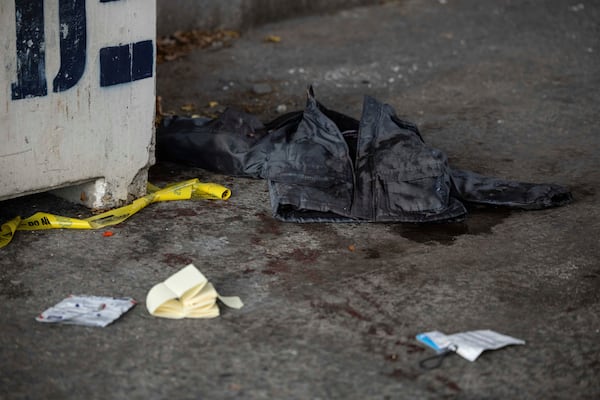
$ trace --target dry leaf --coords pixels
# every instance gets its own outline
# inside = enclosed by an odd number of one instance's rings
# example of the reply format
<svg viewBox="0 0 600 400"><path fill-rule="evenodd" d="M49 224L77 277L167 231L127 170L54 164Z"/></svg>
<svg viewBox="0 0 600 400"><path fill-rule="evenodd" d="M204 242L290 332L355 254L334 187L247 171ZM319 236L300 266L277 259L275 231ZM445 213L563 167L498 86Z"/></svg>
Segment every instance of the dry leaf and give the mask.
<svg viewBox="0 0 600 400"><path fill-rule="evenodd" d="M282 40L280 36L274 35L269 35L264 38L265 42L278 43Z"/></svg>
<svg viewBox="0 0 600 400"><path fill-rule="evenodd" d="M227 46L234 40L240 37L239 32L230 30L221 30L209 32L197 30L189 31L175 31L172 35L158 38L156 41L157 51L157 63L161 63L167 61L171 61L184 56L195 48L202 48L211 47L215 48Z"/></svg>
<svg viewBox="0 0 600 400"><path fill-rule="evenodd" d="M182 31L175 31L172 36L176 39L177 42L184 44L190 43L190 34Z"/></svg>

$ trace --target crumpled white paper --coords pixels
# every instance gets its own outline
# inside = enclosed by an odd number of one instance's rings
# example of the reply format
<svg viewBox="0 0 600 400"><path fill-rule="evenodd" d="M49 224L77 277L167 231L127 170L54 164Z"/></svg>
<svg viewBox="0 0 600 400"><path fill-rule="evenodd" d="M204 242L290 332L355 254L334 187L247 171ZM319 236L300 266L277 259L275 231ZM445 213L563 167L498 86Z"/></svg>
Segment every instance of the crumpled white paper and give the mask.
<svg viewBox="0 0 600 400"><path fill-rule="evenodd" d="M54 306L49 308L36 317L36 321L47 323L71 324L78 325L104 327L108 325L117 319L135 305L136 301L132 298L127 297L121 298L90 296L77 296L71 295Z"/></svg>
<svg viewBox="0 0 600 400"><path fill-rule="evenodd" d="M501 334L491 330L477 330L464 332L448 335L438 331L432 331L416 335L416 339L437 351L439 353L443 353L449 351L454 351L462 357L472 362L476 360L484 350L495 350L510 345L521 345L526 344L524 340Z"/></svg>

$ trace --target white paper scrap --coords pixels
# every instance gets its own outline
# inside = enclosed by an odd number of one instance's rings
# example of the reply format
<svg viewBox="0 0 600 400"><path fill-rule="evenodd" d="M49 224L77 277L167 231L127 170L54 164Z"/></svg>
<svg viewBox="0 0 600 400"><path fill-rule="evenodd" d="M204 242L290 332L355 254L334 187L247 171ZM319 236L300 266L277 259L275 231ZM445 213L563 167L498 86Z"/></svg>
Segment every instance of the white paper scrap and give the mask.
<svg viewBox="0 0 600 400"><path fill-rule="evenodd" d="M117 319L135 305L136 301L132 298L121 298L90 296L76 296L72 295L41 313L35 320L45 323L54 323L104 327L108 325Z"/></svg>
<svg viewBox="0 0 600 400"><path fill-rule="evenodd" d="M446 335L438 331L434 331L423 333L416 336L418 340L432 348L438 352L444 352L450 350L450 347L456 347L456 353L468 360L474 362L484 350L495 350L510 345L523 345L526 341L509 336L500 334L491 330L478 330Z"/></svg>

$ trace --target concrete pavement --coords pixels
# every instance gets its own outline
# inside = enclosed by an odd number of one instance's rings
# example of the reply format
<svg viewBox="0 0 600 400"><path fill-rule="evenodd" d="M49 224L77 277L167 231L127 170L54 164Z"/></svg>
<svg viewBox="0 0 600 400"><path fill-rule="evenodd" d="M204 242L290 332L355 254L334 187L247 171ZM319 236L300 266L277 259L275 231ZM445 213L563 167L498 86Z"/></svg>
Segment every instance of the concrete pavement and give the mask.
<svg viewBox="0 0 600 400"><path fill-rule="evenodd" d="M19 232L11 244L0 251L0 398L11 399L440 399L592 399L600 397L600 256L599 161L600 63L599 6L593 2L449 0L445 2L403 1L347 10L330 15L301 17L254 28L224 49L195 51L187 56L158 66L158 89L164 109L184 114L180 107L194 103L193 113L208 115L220 109L207 103L241 107L267 120L277 115L277 108L301 109L306 85L313 82L318 98L328 107L358 117L364 93L393 105L401 116L418 124L426 141L449 154L451 165L500 177L568 185L574 193L573 205L535 212L475 209L464 223L433 225L375 224L283 224L271 218L266 182L228 177L172 164L159 164L151 169L151 181L162 184L195 177L229 186L234 194L229 201L189 201L154 204L114 229L113 237L103 237L102 231L51 231ZM239 311L225 309L218 319L173 321L150 317L143 303L148 289L192 261L224 295L239 295L247 305ZM485 353L474 364L454 355L435 371L420 370L418 361L434 353L413 339L417 333L435 329L449 333L487 328L526 340L527 344ZM38 313L70 294L133 296L141 303L107 329L42 325L33 319ZM43 194L0 203L0 221L41 210L69 216L89 216L89 211ZM272 90L258 95L256 84L266 84ZM282 38L278 43L263 40L271 34Z"/></svg>

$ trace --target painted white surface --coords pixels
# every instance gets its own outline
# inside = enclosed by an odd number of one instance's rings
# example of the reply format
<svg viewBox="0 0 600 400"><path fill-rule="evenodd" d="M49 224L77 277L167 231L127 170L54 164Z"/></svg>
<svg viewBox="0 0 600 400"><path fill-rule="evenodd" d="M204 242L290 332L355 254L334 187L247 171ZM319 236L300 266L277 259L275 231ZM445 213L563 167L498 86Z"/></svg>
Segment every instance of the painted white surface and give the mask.
<svg viewBox="0 0 600 400"><path fill-rule="evenodd" d="M125 0L102 3L98 0L86 0L87 42L85 71L76 85L62 92L54 93L52 83L60 67L59 26L58 0L44 0L44 8L46 77L48 88L47 96L12 100L11 84L16 81L17 71L15 20L15 5L13 0L0 3L0 200L52 189L70 187L61 193L69 198L95 208L114 207L145 193L148 167L154 162L153 138L154 134L155 81L154 65L152 77L112 86L100 87L100 48L148 40L154 42L156 27L155 0ZM62 35L68 27L62 26Z"/></svg>

